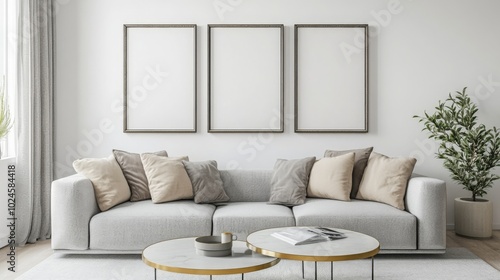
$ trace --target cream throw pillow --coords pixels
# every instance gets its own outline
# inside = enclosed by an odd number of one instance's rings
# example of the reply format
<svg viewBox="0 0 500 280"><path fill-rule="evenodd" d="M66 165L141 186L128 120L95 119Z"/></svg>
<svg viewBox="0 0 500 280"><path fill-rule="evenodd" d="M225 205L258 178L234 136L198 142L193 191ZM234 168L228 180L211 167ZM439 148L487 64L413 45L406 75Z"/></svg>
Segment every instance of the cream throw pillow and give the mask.
<svg viewBox="0 0 500 280"><path fill-rule="evenodd" d="M119 165L113 156L106 158L90 158L80 159L73 162L73 166L76 172L90 179L93 185L97 203L101 211L105 211L116 205L126 201L130 199L131 193L126 180Z"/></svg>
<svg viewBox="0 0 500 280"><path fill-rule="evenodd" d="M352 187L351 191L350 198L356 198L360 183L370 155L374 147L369 147L363 149L345 150L341 151L329 150L325 151L324 157L333 157L353 152L355 153L355 160L353 169L352 180Z"/></svg>
<svg viewBox="0 0 500 280"><path fill-rule="evenodd" d="M356 153L352 152L347 154L335 157L331 157L323 158L315 162L311 170L307 192L307 197L312 197L334 199L348 201L350 200L350 194L352 186L352 176L354 164L355 154Z"/></svg>
<svg viewBox="0 0 500 280"><path fill-rule="evenodd" d="M183 160L187 161L189 157L165 157L152 154L141 154L141 160L146 174L153 203L159 203L184 199L193 199L193 190L191 182L182 162Z"/></svg>
<svg viewBox="0 0 500 280"><path fill-rule="evenodd" d="M370 200L385 203L402 210L404 210L404 198L406 191L408 181L413 171L416 162L416 158L392 158L373 152L372 152L363 176L356 199Z"/></svg>

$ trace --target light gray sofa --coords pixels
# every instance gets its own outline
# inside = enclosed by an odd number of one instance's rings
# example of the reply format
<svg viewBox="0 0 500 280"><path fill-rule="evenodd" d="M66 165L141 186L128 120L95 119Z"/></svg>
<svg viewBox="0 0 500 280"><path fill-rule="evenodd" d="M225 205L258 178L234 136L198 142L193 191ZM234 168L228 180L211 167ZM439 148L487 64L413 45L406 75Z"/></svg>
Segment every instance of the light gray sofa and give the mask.
<svg viewBox="0 0 500 280"><path fill-rule="evenodd" d="M80 175L74 175L54 181L52 185L52 248L57 251L72 253L109 253L114 254L139 253L148 245L164 240L185 237L212 235L217 235L225 231L233 232L241 240L245 240L249 233L265 228L291 226L321 226L342 228L365 233L378 239L381 245L381 253L444 253L446 245L446 189L444 181L426 177L414 176L410 179L405 199L406 212L388 205L376 202L356 200L344 201L308 198L305 204L293 207L268 204L270 193L271 170L222 170L221 174L226 192L230 198L230 202L217 205L207 204L196 204L190 200L153 204L151 200L123 203L103 212L99 211L91 181Z"/></svg>

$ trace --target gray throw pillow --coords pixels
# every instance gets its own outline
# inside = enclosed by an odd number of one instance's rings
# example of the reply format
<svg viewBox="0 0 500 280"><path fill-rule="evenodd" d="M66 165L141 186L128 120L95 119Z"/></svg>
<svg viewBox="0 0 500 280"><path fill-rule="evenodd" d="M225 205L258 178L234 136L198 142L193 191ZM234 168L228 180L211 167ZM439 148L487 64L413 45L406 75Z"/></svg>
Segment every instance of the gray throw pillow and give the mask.
<svg viewBox="0 0 500 280"><path fill-rule="evenodd" d="M213 160L209 160L211 161L195 162L183 161L184 166L192 183L195 203L213 203L230 201L223 187L223 182L221 178L220 173L217 167L217 162Z"/></svg>
<svg viewBox="0 0 500 280"><path fill-rule="evenodd" d="M140 154L125 152L127 151L118 150L114 149L113 152L114 156L120 167L127 182L130 189L131 193L130 201L138 201L152 198L151 196L148 184L148 180L145 173L141 159ZM166 151L160 151L150 154L167 157L168 156Z"/></svg>
<svg viewBox="0 0 500 280"><path fill-rule="evenodd" d="M280 204L288 206L300 205L305 203L306 196L306 192L309 180L311 169L316 159L315 157L306 157L308 158L290 160L278 159L275 164L273 174L271 180L271 193L269 203L274 204Z"/></svg>
<svg viewBox="0 0 500 280"><path fill-rule="evenodd" d="M342 151L328 150L325 151L324 157L334 157L344 155L353 152L355 153L353 173L352 174L352 187L350 195L350 198L356 198L358 191L368 160L373 149L373 147L367 147L369 148L360 149L346 150Z"/></svg>

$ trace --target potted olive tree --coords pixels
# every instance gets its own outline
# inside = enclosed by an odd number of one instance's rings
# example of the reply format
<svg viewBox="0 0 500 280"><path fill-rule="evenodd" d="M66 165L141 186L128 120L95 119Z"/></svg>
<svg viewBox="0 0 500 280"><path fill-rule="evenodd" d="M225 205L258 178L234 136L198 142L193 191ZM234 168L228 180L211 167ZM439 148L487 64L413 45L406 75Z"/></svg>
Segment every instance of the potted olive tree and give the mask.
<svg viewBox="0 0 500 280"><path fill-rule="evenodd" d="M483 124L478 124L476 114L478 109L466 92L466 88L461 92L457 91L455 95L450 94L444 103L440 101L433 114L425 112L423 117L415 116L424 126L423 130L429 132L429 138L436 140L439 144L439 148L436 153L436 157L443 160L444 167L450 171L452 179L462 185L464 189L471 192L471 197L463 198L456 198L454 202L455 214L455 232L460 235L481 238L492 237L492 205L490 200L480 198L487 193L487 189L492 187L494 181L500 178L497 174L492 174L492 169L500 165L500 132L496 127L488 128Z"/></svg>

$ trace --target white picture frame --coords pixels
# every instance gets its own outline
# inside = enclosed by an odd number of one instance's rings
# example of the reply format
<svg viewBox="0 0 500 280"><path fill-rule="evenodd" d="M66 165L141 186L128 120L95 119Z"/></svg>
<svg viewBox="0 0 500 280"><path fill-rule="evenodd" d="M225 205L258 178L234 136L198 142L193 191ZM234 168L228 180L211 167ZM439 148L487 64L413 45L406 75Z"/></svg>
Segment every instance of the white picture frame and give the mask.
<svg viewBox="0 0 500 280"><path fill-rule="evenodd" d="M284 54L283 50L284 28L283 24L214 24L208 26L208 132L212 133L223 132L271 132L280 133L284 131L283 116L283 68Z"/></svg>
<svg viewBox="0 0 500 280"><path fill-rule="evenodd" d="M124 109L123 128L124 133L162 133L197 132L197 26L193 24L125 24L123 28L124 36L124 96L123 105Z"/></svg>
<svg viewBox="0 0 500 280"><path fill-rule="evenodd" d="M319 133L323 132L358 133L368 132L368 24L295 24L294 29L294 77L294 98L295 132Z"/></svg>

